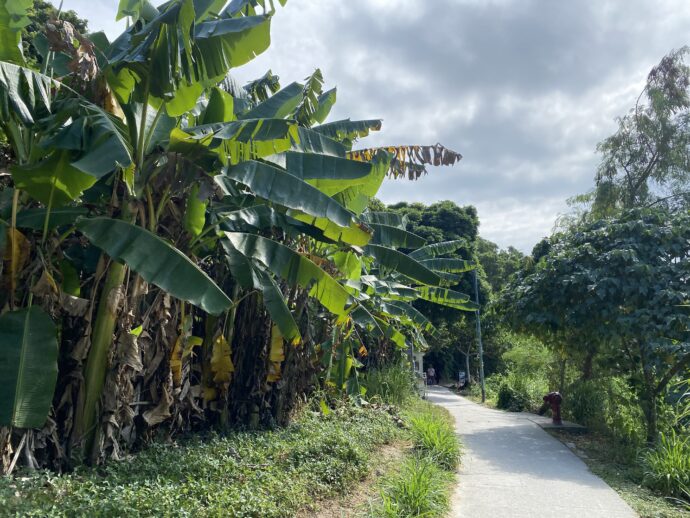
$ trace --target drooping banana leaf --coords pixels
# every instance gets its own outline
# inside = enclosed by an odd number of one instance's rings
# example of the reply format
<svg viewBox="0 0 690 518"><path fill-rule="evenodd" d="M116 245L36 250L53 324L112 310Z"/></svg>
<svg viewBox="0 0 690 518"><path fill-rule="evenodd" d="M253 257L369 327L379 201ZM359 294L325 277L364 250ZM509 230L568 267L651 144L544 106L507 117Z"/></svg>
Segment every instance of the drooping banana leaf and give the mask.
<svg viewBox="0 0 690 518"><path fill-rule="evenodd" d="M59 88L60 84L47 76L26 68L5 62L0 62L0 125L14 116L24 124L33 124L38 117L49 114L51 107L51 87Z"/></svg>
<svg viewBox="0 0 690 518"><path fill-rule="evenodd" d="M24 59L21 47L21 32L22 28L28 25L30 21L27 15L29 10L33 4L33 0L5 0L0 3L0 60L4 61L8 61L19 64L24 64Z"/></svg>
<svg viewBox="0 0 690 518"><path fill-rule="evenodd" d="M454 241L449 241L431 244L425 246L414 251L409 254L413 259L420 260L429 259L434 257L451 253L463 246L467 244L465 240L452 240Z"/></svg>
<svg viewBox="0 0 690 518"><path fill-rule="evenodd" d="M345 315L348 311L347 305L349 294L340 284L327 273L313 262L302 255L275 241L253 234L226 232L225 234L234 248L253 261L259 261L266 268L293 286L297 285L305 289L310 288L310 295L314 297L327 309L336 315Z"/></svg>
<svg viewBox="0 0 690 518"><path fill-rule="evenodd" d="M474 269L476 266L473 262L461 259L453 258L435 258L429 259L420 260L419 262L431 270L452 273L463 273Z"/></svg>
<svg viewBox="0 0 690 518"><path fill-rule="evenodd" d="M412 301L419 297L416 289L403 284L391 281L384 281L379 279L372 275L361 275L361 281L365 288L365 292L370 295L376 295L390 299Z"/></svg>
<svg viewBox="0 0 690 518"><path fill-rule="evenodd" d="M132 162L132 147L128 139L128 134L127 130L120 120L114 117L99 107L88 102L72 99L55 106L62 112L55 122L62 125L58 132L42 142L42 147L69 150L78 155L71 162L71 166L98 179L113 171L118 167L127 168ZM64 117L70 117L67 123L61 122Z"/></svg>
<svg viewBox="0 0 690 518"><path fill-rule="evenodd" d="M257 205L228 212L220 211L214 211L218 218L218 225L222 230L240 232L253 232L273 228L278 228L290 235L295 236L299 234L305 234L321 242L332 244L334 241L324 236L320 230L279 212L266 205Z"/></svg>
<svg viewBox="0 0 690 518"><path fill-rule="evenodd" d="M286 339L294 344L301 342L301 335L298 327L281 291L271 276L266 272L252 264L252 261L236 249L229 240L223 240L223 244L230 269L234 279L238 281L245 288L254 288L262 291L264 304L272 319L279 328L281 333Z"/></svg>
<svg viewBox="0 0 690 518"><path fill-rule="evenodd" d="M303 87L300 83L293 82L253 108L237 117L240 119L281 119L289 115L298 105L302 99L303 93Z"/></svg>
<svg viewBox="0 0 690 518"><path fill-rule="evenodd" d="M392 226L368 222L368 226L374 230L374 234L371 243L388 247L394 247L410 249L421 247L426 243L425 239L415 234L399 228Z"/></svg>
<svg viewBox="0 0 690 518"><path fill-rule="evenodd" d="M21 310L8 312L0 316L0 382L3 394L0 398L0 425L24 428L41 428L45 424L50 408L57 378L57 358L58 354L57 329L50 317L40 307L32 306Z"/></svg>
<svg viewBox="0 0 690 518"><path fill-rule="evenodd" d="M441 281L439 276L411 257L396 250L378 245L369 244L365 249L365 253L373 257L378 262L379 266L389 270L395 271L415 281L425 284L434 285L438 285Z"/></svg>
<svg viewBox="0 0 690 518"><path fill-rule="evenodd" d="M349 119L345 119L313 127L313 130L335 140L341 142L350 150L354 142L359 138L366 137L370 131L380 131L382 124L381 119L353 121Z"/></svg>
<svg viewBox="0 0 690 518"><path fill-rule="evenodd" d="M366 223L374 223L391 226L405 230L407 223L407 216L396 213L366 211L360 216Z"/></svg>
<svg viewBox="0 0 690 518"><path fill-rule="evenodd" d="M98 178L83 172L72 165L69 150L55 150L43 160L32 164L11 166L10 171L14 181L15 187L24 190L37 200L52 207L61 207L79 198L85 190L97 183Z"/></svg>
<svg viewBox="0 0 690 518"><path fill-rule="evenodd" d="M329 196L333 195L344 190L349 187L361 185L367 182L372 170L372 164L325 155L289 151L282 154L266 157L269 161L283 168L293 175L307 182Z"/></svg>
<svg viewBox="0 0 690 518"><path fill-rule="evenodd" d="M475 303L471 302L469 296L446 288L426 286L416 288L419 298L430 302L460 310L467 311L475 311L479 308Z"/></svg>
<svg viewBox="0 0 690 518"><path fill-rule="evenodd" d="M346 148L340 143L310 129L298 127L299 142L293 143L292 149L296 151L301 151L307 153L315 153L321 155L327 155L336 157L345 158L346 154Z"/></svg>
<svg viewBox="0 0 690 518"><path fill-rule="evenodd" d="M426 165L447 166L454 164L462 159L462 155L438 143L431 146L422 146L418 145L408 146L391 146L380 148L359 149L348 153L348 157L366 161L371 160L378 152L387 151L392 157L387 175L393 178L402 178L406 177L411 180L417 180L422 174L426 174Z"/></svg>
<svg viewBox="0 0 690 518"><path fill-rule="evenodd" d="M351 316L354 322L363 327L373 332L375 336L383 336L383 332L381 329L377 320L364 306L360 304L351 312Z"/></svg>
<svg viewBox="0 0 690 518"><path fill-rule="evenodd" d="M215 181L222 187L225 181L233 180L249 187L257 196L291 209L297 210L316 218L324 218L341 227L349 227L354 220L352 214L330 197L324 194L315 188L284 170L265 163L253 161L247 161L226 168L222 174L214 177Z"/></svg>
<svg viewBox="0 0 690 518"><path fill-rule="evenodd" d="M399 348L405 349L407 346L405 335L404 335L392 325L383 319L379 317L375 317L375 318L385 337L395 343Z"/></svg>
<svg viewBox="0 0 690 518"><path fill-rule="evenodd" d="M311 226L320 230L325 237L335 242L341 242L356 246L365 246L371 241L372 231L367 226L360 222L354 221L347 227L343 227L337 224L329 218L325 217L317 217L298 211L289 211L290 216Z"/></svg>
<svg viewBox="0 0 690 518"><path fill-rule="evenodd" d="M253 119L249 120L209 124L182 129L176 128L170 134L169 150L184 153L189 160L198 161L210 157L212 162L218 160L225 165L268 156L286 151L299 141L299 134L295 122L281 119Z"/></svg>
<svg viewBox="0 0 690 518"><path fill-rule="evenodd" d="M418 310L411 305L401 301L387 301L380 304L383 312L391 316L398 318L412 326L430 333L431 335L435 335L438 331L428 319Z"/></svg>
<svg viewBox="0 0 690 518"><path fill-rule="evenodd" d="M78 220L76 226L94 245L102 249L112 258L125 263L145 280L176 297L199 307L210 314L217 315L228 309L231 305L230 299L215 283L186 256L176 248L156 235L140 227L121 220L100 217Z"/></svg>
<svg viewBox="0 0 690 518"><path fill-rule="evenodd" d="M371 198L375 196L379 190L388 170L390 158L384 151L374 157L369 161L373 166L370 174L367 176L366 181L358 185L349 187L335 194L334 197L340 204L346 207L357 215L360 215L366 208Z"/></svg>
<svg viewBox="0 0 690 518"><path fill-rule="evenodd" d="M64 207L51 210L49 218L48 229L51 230L60 226L73 224L78 217L85 216L90 212L86 207ZM43 229L44 224L47 213L47 209L44 208L22 209L17 215L17 227L22 228L29 228L33 230L39 230Z"/></svg>

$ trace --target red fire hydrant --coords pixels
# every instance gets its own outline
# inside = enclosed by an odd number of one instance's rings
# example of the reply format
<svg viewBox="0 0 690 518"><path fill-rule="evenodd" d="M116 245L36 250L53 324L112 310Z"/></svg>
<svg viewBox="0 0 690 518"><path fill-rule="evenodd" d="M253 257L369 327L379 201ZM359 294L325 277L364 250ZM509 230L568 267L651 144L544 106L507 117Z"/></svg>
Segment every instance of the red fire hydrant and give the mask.
<svg viewBox="0 0 690 518"><path fill-rule="evenodd" d="M553 424L558 425L562 425L562 422L560 409L563 398L559 392L551 392L543 397L544 403L550 405L552 413L552 420Z"/></svg>

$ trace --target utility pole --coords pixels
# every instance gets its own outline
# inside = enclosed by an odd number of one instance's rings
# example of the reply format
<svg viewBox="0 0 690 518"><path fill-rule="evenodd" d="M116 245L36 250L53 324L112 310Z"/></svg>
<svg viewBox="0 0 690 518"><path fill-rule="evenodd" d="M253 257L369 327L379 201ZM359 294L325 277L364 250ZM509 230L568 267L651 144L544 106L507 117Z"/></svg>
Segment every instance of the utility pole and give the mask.
<svg viewBox="0 0 690 518"><path fill-rule="evenodd" d="M476 316L476 328L478 343L478 349L480 373L480 381L482 398L482 402L485 402L486 397L485 390L484 369L483 356L483 349L480 318L479 303L479 297L478 286L477 273L476 268L473 270L474 278L475 301L477 305Z"/></svg>

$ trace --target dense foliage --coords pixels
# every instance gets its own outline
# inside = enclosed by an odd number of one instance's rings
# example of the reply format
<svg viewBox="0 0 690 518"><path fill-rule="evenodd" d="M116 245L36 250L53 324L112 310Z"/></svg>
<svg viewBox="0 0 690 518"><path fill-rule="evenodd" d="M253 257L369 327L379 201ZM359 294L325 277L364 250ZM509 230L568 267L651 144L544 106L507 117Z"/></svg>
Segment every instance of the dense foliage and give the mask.
<svg viewBox="0 0 690 518"><path fill-rule="evenodd" d="M448 256L463 244L457 240L427 247L425 239L407 230L404 217L365 209L386 177L418 179L428 164L453 165L462 156L440 145L357 149L357 141L382 126L379 120L325 122L336 99L336 89L326 90L319 69L302 82L283 86L272 72L242 87L228 73L267 49L275 4L259 0L237 1L174 0L155 7L146 1L121 1L117 18L129 17L128 29L111 43L103 33L83 34L77 17L51 18L43 25L45 40L35 37L29 50L22 46L22 34L31 34L49 9L25 0L2 0L0 12L0 128L8 145L9 172L0 182L0 328L1 444L3 471L12 471L20 457L30 467L64 468L119 456L158 435L239 426L256 427L287 423L297 403L311 391L359 396L364 392L357 374L363 360L380 350L396 361L437 331L430 320L412 304L419 299L459 311L475 310L468 296L449 287L457 275L475 267L470 261Z"/></svg>

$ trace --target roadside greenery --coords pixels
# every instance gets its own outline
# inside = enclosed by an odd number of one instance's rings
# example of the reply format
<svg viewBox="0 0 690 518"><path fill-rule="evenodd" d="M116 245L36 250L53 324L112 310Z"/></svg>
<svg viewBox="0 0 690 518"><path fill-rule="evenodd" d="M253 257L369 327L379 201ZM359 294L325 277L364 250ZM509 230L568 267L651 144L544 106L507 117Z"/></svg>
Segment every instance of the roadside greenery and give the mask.
<svg viewBox="0 0 690 518"><path fill-rule="evenodd" d="M371 504L370 517L444 517L450 508L450 498L456 479L455 471L460 461L460 445L456 435L452 418L446 410L416 398L410 399L403 413L409 425L409 436L413 444L413 451L394 475L382 481L380 499Z"/></svg>
<svg viewBox="0 0 690 518"><path fill-rule="evenodd" d="M405 434L387 410L343 404L328 414L305 409L294 423L282 429L257 432L233 432L226 435L211 434L182 437L174 441L157 441L135 455L120 462L112 462L99 469L81 468L70 474L54 475L49 472L23 473L13 479L0 479L0 507L5 515L32 516L78 516L82 515L119 516L126 514L141 516L231 516L288 517L317 499L341 494L352 488L371 468L378 447L401 439Z"/></svg>

